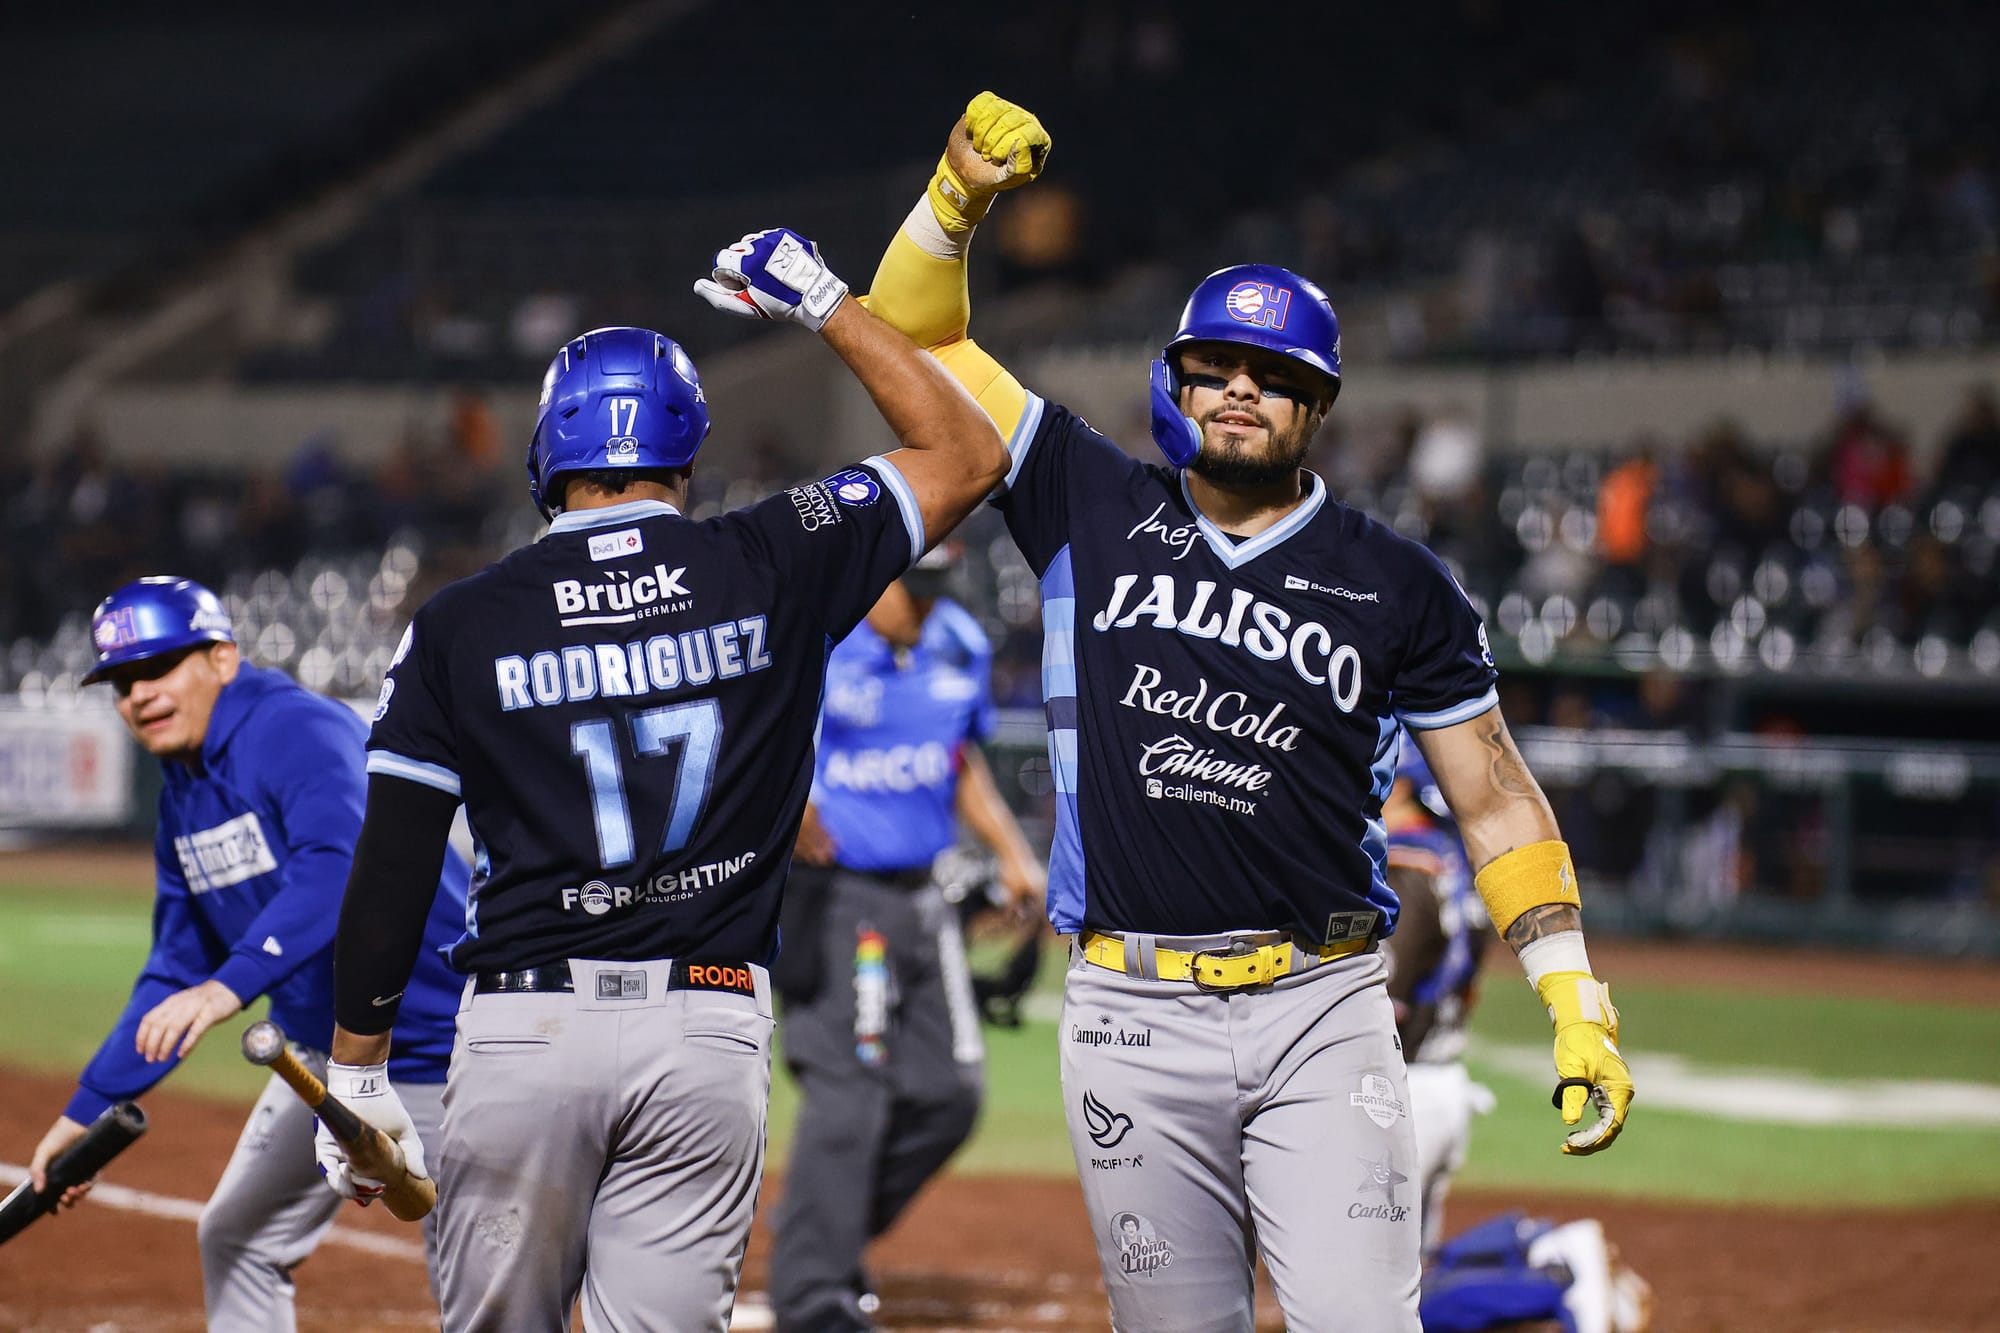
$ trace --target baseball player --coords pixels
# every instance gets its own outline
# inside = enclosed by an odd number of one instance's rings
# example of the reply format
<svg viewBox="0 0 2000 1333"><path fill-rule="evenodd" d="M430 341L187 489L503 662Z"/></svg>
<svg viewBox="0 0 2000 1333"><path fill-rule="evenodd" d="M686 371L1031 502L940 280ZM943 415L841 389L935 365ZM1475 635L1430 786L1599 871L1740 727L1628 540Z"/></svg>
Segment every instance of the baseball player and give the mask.
<svg viewBox="0 0 2000 1333"><path fill-rule="evenodd" d="M770 981L780 894L812 776L811 748L827 655L895 580L1005 473L1005 451L990 420L936 362L852 300L809 242L784 229L758 233L721 252L697 292L725 313L798 322L820 333L871 394L902 448L702 523L683 517L690 474L710 418L696 367L677 343L643 328L601 328L568 342L549 365L528 458L531 497L553 521L547 536L439 593L418 611L385 683L370 744L368 810L338 933L333 1092L376 1086L451 812L462 798L481 853L465 935L452 957L469 975L445 1098L439 1226L443 1321L450 1330L565 1330L579 1293L589 1330L724 1330L729 1317L762 1170L772 1028ZM357 1112L408 1146L417 1129L392 1094L354 1098Z"/></svg>
<svg viewBox="0 0 2000 1333"><path fill-rule="evenodd" d="M1426 1259L1437 1249L1450 1177L1464 1164L1473 1115L1492 1109L1492 1093L1472 1080L1463 1064L1468 1019L1489 922L1472 884L1472 873L1435 782L1413 740L1400 736L1397 768L1381 811L1387 842L1385 875L1400 908L1396 931L1388 941L1388 989L1408 1070L1410 1106L1417 1146L1416 1183Z"/></svg>
<svg viewBox="0 0 2000 1333"><path fill-rule="evenodd" d="M817 985L807 994L784 997L785 1058L803 1093L785 1192L775 1217L770 1292L780 1333L824 1333L870 1329L875 1298L860 1270L865 1243L885 1230L971 1133L981 1098L984 1043L957 914L933 879L933 861L955 842L959 819L997 855L1000 882L1014 903L1030 911L1040 907L1045 875L996 787L977 744L991 736L990 646L975 618L941 594L956 554L947 542L935 548L888 590L829 658L811 796L795 857L826 872L792 879L789 894L818 893Z"/></svg>
<svg viewBox="0 0 2000 1333"><path fill-rule="evenodd" d="M929 348L972 390L1009 440L1010 463L998 505L1042 586L1045 690L1058 807L1048 897L1052 923L1075 940L1066 990L1061 1061L1068 1120L1115 1323L1123 1329L1250 1330L1253 1257L1263 1255L1291 1330L1416 1330L1419 1230L1407 1088L1378 946L1396 924L1380 807L1395 767L1398 726L1410 728L1459 821L1480 894L1552 1015L1562 1118L1575 1126L1564 1152L1593 1153L1614 1141L1632 1093L1605 987L1589 972L1574 872L1552 815L1502 723L1482 624L1451 576L1428 550L1336 501L1300 461L1340 387L1339 327L1323 292L1297 275L1269 264L1229 267L1199 283L1152 374L1153 434L1169 466L1141 464L1064 408L1034 395L967 336L966 257L971 234L997 192L1038 172L1049 139L1027 111L983 93L954 127L939 169L881 261L870 308Z"/></svg>
<svg viewBox="0 0 2000 1333"><path fill-rule="evenodd" d="M154 576L125 585L98 605L91 623L97 658L85 682L110 681L120 715L139 744L162 762L152 949L121 1017L83 1072L68 1106L34 1151L30 1170L39 1189L48 1163L112 1102L138 1095L167 1075L211 1027L268 993L271 1013L308 1067L323 1071L333 1026L332 953L335 920L363 810L366 724L346 705L308 692L282 673L242 663L228 614L212 592L190 580ZM260 1096L197 1227L209 1329L258 1333L295 1328L293 1269L313 1251L340 1206L314 1166L312 1112L274 1075ZM437 1126L459 983L437 951L461 929L469 869L455 853L431 868L435 905L419 926L422 949L397 1026L397 1057L388 1072L416 1124ZM340 1176L338 1192L365 1204L380 1187ZM66 1206L88 1191L85 1184L65 1193ZM435 1251L425 1229L435 1291Z"/></svg>

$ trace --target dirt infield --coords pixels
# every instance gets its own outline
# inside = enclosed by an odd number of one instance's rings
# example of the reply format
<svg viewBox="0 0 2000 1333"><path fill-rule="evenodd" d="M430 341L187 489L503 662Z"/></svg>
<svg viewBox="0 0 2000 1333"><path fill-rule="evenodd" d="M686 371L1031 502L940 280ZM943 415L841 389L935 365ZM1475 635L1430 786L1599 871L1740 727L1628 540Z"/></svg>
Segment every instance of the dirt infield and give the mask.
<svg viewBox="0 0 2000 1333"><path fill-rule="evenodd" d="M1452 1202L1452 1228L1510 1206L1557 1218L1597 1215L1634 1267L1657 1286L1661 1333L1963 1333L1992 1328L2000 1301L2000 1271L1991 1263L1991 1237L2000 1234L2000 1203L1854 1213L1786 1209L1732 1208L1468 1194ZM1093 1254L1076 1187L1069 1180L951 1178L932 1188L873 1255L889 1327L907 1330L1076 1330L1108 1327ZM73 1213L44 1220L0 1250L0 1329L48 1333L163 1333L200 1328L201 1295L193 1225L89 1204ZM359 1333L427 1327L427 1297L421 1264L328 1245L296 1273L304 1333ZM242 1109L157 1092L145 1100L154 1128L107 1178L125 1186L183 1198L201 1198L216 1177L240 1129ZM67 1083L0 1072L0 1160L22 1162L68 1092ZM348 1209L339 1225L408 1239L416 1234L375 1210ZM763 1288L767 1240L760 1227L748 1263L744 1291Z"/></svg>
<svg viewBox="0 0 2000 1333"><path fill-rule="evenodd" d="M1659 1333L1963 1333L2000 1326L2000 1267L1991 1262L2000 1202L1853 1212L1464 1193L1452 1199L1450 1230L1511 1207L1554 1218L1599 1217L1627 1260L1657 1288ZM1108 1328L1090 1237L1073 1180L953 1177L934 1186L870 1258L885 1295L887 1327L905 1330L1075 1330ZM0 1333L164 1333L202 1328L200 1279L192 1224L89 1204L75 1213L42 1221L0 1251ZM1599 971L1618 980L1701 986L1727 984L1746 991L1838 993L2000 1007L2000 967L1895 957L1600 940L1591 945ZM328 1244L297 1272L303 1333L350 1333L435 1327L420 1263ZM145 1098L154 1129L107 1177L118 1184L180 1199L203 1198L235 1143L244 1109L161 1092ZM0 878L88 893L146 893L150 859L144 850L60 848L0 855ZM70 1091L67 1082L0 1069L0 1162L22 1163ZM345 1210L341 1226L407 1241L416 1233L376 1210ZM762 1290L768 1246L760 1226L747 1264L745 1293ZM774 1182L759 1213L767 1217L779 1186ZM1260 1327L1281 1328L1274 1311Z"/></svg>

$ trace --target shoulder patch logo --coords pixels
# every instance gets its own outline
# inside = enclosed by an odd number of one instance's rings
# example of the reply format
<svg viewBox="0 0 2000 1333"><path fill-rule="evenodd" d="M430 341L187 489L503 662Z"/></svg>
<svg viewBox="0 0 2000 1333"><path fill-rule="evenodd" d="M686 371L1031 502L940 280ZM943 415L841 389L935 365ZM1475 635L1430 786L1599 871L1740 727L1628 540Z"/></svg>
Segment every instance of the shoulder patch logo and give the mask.
<svg viewBox="0 0 2000 1333"><path fill-rule="evenodd" d="M879 483L868 473L860 469L848 469L828 478L824 484L840 503L851 507L871 504L878 498L881 490Z"/></svg>
<svg viewBox="0 0 2000 1333"><path fill-rule="evenodd" d="M794 488L787 492L804 530L810 532L840 523L841 519L838 510L832 499L831 481L827 481Z"/></svg>

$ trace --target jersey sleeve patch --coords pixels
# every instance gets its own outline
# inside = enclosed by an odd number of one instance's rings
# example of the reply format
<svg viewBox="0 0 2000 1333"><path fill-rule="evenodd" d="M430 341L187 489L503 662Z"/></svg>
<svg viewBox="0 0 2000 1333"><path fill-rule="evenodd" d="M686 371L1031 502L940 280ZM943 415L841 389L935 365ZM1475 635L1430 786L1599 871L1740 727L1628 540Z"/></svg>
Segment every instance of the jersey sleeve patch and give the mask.
<svg viewBox="0 0 2000 1333"><path fill-rule="evenodd" d="M864 460L866 465L875 469L882 485L893 497L910 535L911 545L910 563L914 564L925 549L925 531L921 510L911 488L896 466L885 457L877 455ZM870 481L868 474L858 469L851 469L827 480L826 484L840 503L855 504L873 502L873 494L863 501L857 488L854 492L856 498L848 498L847 491L855 486L854 478Z"/></svg>

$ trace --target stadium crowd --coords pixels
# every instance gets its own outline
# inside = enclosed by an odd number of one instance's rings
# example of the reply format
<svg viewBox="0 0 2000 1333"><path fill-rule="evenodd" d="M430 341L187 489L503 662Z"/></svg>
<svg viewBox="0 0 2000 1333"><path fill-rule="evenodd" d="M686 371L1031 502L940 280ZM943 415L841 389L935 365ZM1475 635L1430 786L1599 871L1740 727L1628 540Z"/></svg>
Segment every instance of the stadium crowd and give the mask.
<svg viewBox="0 0 2000 1333"><path fill-rule="evenodd" d="M1991 387L1970 390L1958 420L1922 472L1902 431L1857 398L1806 443L1764 448L1723 420L1686 442L1641 438L1613 448L1488 456L1474 422L1404 411L1379 424L1348 425L1336 412L1311 460L1339 496L1439 550L1488 617L1499 652L1531 667L1614 664L1639 634L1653 656L1622 665L1687 669L1804 669L2000 673L2000 416ZM7 685L35 671L51 682L74 667L46 647L66 620L73 630L101 592L144 570L170 568L222 588L247 588L259 575L378 555L394 543L415 555L418 591L478 566L532 526L512 448L477 393L462 389L436 438L412 431L366 468L345 461L332 438L312 437L270 469L230 475L109 459L87 433L43 463L7 501L6 544L0 551L0 633L9 643ZM1030 576L1002 541L963 592L996 632L1001 703L1038 706L1040 639ZM751 441L737 453L721 452L697 480L696 511L737 505L786 483L776 441ZM1638 726L1703 725L1687 690L1662 685L1626 692L1620 723ZM353 629L393 639L393 625ZM312 645L294 634L294 655Z"/></svg>

